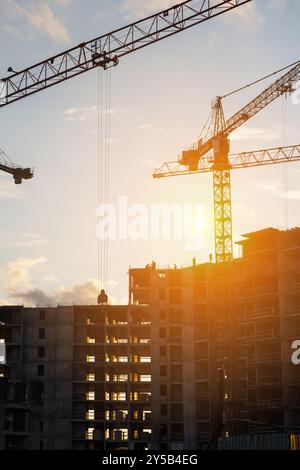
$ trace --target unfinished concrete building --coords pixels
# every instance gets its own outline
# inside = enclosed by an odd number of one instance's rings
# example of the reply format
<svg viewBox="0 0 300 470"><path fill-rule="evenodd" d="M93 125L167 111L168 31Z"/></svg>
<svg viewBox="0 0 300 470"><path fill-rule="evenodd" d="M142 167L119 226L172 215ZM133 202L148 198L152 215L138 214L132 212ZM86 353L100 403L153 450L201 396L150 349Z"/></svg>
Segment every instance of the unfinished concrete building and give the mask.
<svg viewBox="0 0 300 470"><path fill-rule="evenodd" d="M198 449L217 445L218 436L229 437L251 433L270 433L293 430L300 423L300 367L291 363L291 343L300 337L300 229L285 231L268 229L245 235L241 244L241 257L228 264L218 265L211 263L197 264L181 269L159 269L155 263L129 272L129 306L99 306L44 308L0 307L0 339L5 341L5 357L0 366L0 448L53 449L151 449L155 450Z"/></svg>
<svg viewBox="0 0 300 470"><path fill-rule="evenodd" d="M243 252L242 258L233 262L230 276L231 286L231 295L234 301L232 305L231 321L235 323L235 338L231 346L230 357L232 381L231 395L227 397L231 404L229 417L245 419L253 422L246 424L246 430L251 432L274 430L274 425L295 426L300 424L300 366L294 365L291 361L293 340L300 339L300 228L286 231L269 229L245 235L245 240L240 242ZM245 424L241 423L238 427L239 432L245 429Z"/></svg>
<svg viewBox="0 0 300 470"><path fill-rule="evenodd" d="M0 308L0 338L5 340L6 358L0 369L0 449L134 449L149 448L151 439L151 376L150 321L149 309L142 307L114 306L78 307L41 308L5 307Z"/></svg>
<svg viewBox="0 0 300 470"><path fill-rule="evenodd" d="M153 263L144 269L130 269L130 303L138 305L150 305L152 319L151 342L159 346L153 349L153 373L157 379L152 386L152 420L154 424L152 439L153 448L182 446L186 449L202 448L209 443L214 443L220 434L227 436L252 432L273 432L279 429L291 429L300 423L300 367L291 363L291 343L300 336L300 228L284 231L268 229L245 235L240 244L242 250L241 257L228 264L218 265L211 263L196 265L181 269L160 269Z"/></svg>

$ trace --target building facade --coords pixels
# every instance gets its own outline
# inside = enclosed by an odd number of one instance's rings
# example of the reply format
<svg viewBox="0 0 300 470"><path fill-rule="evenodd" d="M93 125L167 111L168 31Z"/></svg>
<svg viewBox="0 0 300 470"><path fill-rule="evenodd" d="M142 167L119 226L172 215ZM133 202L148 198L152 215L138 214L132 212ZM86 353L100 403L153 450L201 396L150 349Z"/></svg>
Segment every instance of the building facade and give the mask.
<svg viewBox="0 0 300 470"><path fill-rule="evenodd" d="M212 263L198 264L182 269L158 269L155 262L143 269L130 269L129 289L130 303L137 305L150 305L152 320L151 341L158 346L153 349L153 372L156 378L152 388L152 419L155 426L152 437L153 448L159 449L164 441L168 447L181 446L187 449L214 447L220 434L225 437L243 434L299 430L300 416L300 366L292 363L292 342L300 339L300 228L282 231L271 228L245 235L243 241L239 242L242 252L240 257L227 264L217 265Z"/></svg>
<svg viewBox="0 0 300 470"><path fill-rule="evenodd" d="M148 448L151 440L150 416L151 412L151 375L150 320L148 307L100 306L75 307L44 308L2 307L0 311L0 337L5 340L6 357L5 364L0 365L0 398L1 402L0 429L0 449L133 449Z"/></svg>
<svg viewBox="0 0 300 470"><path fill-rule="evenodd" d="M163 450L215 448L221 435L225 439L244 434L294 432L300 422L300 367L291 362L293 340L300 339L300 229L284 231L268 229L243 236L241 257L223 266L212 263L196 264L186 268L160 269L154 262L144 268L129 269L129 306L82 306L46 308L0 307L0 340L5 341L5 357L0 368L0 448L51 449L143 449Z"/></svg>

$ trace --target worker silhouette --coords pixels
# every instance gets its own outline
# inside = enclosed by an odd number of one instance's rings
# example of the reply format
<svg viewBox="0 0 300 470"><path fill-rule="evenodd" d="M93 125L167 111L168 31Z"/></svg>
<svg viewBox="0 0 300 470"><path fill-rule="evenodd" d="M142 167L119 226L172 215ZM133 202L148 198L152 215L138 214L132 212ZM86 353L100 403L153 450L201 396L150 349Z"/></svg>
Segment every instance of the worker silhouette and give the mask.
<svg viewBox="0 0 300 470"><path fill-rule="evenodd" d="M107 304L108 302L108 297L104 289L103 288L98 296L97 302L99 306L100 305Z"/></svg>

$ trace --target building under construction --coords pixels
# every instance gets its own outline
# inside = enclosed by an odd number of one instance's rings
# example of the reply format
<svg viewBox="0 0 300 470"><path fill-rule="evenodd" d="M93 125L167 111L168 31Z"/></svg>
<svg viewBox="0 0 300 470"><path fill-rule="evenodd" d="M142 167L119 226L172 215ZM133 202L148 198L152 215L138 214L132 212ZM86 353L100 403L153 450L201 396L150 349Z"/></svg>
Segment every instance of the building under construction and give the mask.
<svg viewBox="0 0 300 470"><path fill-rule="evenodd" d="M5 341L5 356L1 367L0 448L25 449L199 449L216 447L221 435L226 441L237 435L292 433L298 431L300 420L300 366L293 365L291 358L293 341L300 338L300 228L285 231L267 229L245 235L241 243L242 257L225 264L203 263L180 269L160 269L154 262L142 269L129 269L129 306L99 306L43 308L1 307L0 312L0 338Z"/></svg>

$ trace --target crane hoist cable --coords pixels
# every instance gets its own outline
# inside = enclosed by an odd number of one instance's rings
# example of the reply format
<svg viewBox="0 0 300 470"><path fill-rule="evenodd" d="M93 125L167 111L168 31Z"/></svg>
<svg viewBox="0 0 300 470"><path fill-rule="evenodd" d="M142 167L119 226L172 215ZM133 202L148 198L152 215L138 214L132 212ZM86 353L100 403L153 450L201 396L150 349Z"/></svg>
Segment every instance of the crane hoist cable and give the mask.
<svg viewBox="0 0 300 470"><path fill-rule="evenodd" d="M101 197L101 193L100 189L101 187L100 183L100 179L102 163L102 144L101 146L102 127L102 69L98 69L98 73L97 78L98 78L97 89L97 211L100 207ZM101 275L100 271L101 267L101 253L100 238L101 234L99 231L97 234L97 286L98 294L100 291L100 279Z"/></svg>
<svg viewBox="0 0 300 470"><path fill-rule="evenodd" d="M111 132L111 71L104 72L99 68L98 79L97 134L97 202L98 208L105 208L105 214L106 220L103 216L100 225L100 229L98 233L97 248L97 278L98 292L107 291L108 284L109 262L109 224L110 180L110 150L111 140L110 136Z"/></svg>
<svg viewBox="0 0 300 470"><path fill-rule="evenodd" d="M109 208L110 200L110 160L111 138L111 73L111 69L109 69L106 74L106 88L105 92L106 94L105 102L106 100L105 119L105 142L104 140L105 150L104 154L105 156L105 176L104 193L105 203ZM103 281L105 286L105 290L107 291L108 284L109 264L109 228L107 229L104 247L104 277Z"/></svg>
<svg viewBox="0 0 300 470"><path fill-rule="evenodd" d="M289 207L288 184L288 170L287 163L284 163L283 168L283 191L284 195L283 199L284 205L284 226L285 230L288 230L289 224ZM285 93L282 97L282 145L285 146L287 145L287 97Z"/></svg>
<svg viewBox="0 0 300 470"><path fill-rule="evenodd" d="M109 162L110 140L110 75L110 71L108 71L106 75L105 86L105 126L104 133L105 131L104 144L104 181L103 188L104 202L109 208L109 188L110 166ZM107 291L108 275L108 256L109 234L109 228L108 226L106 233L103 246L103 284L106 291ZM108 219L108 223L110 222Z"/></svg>

